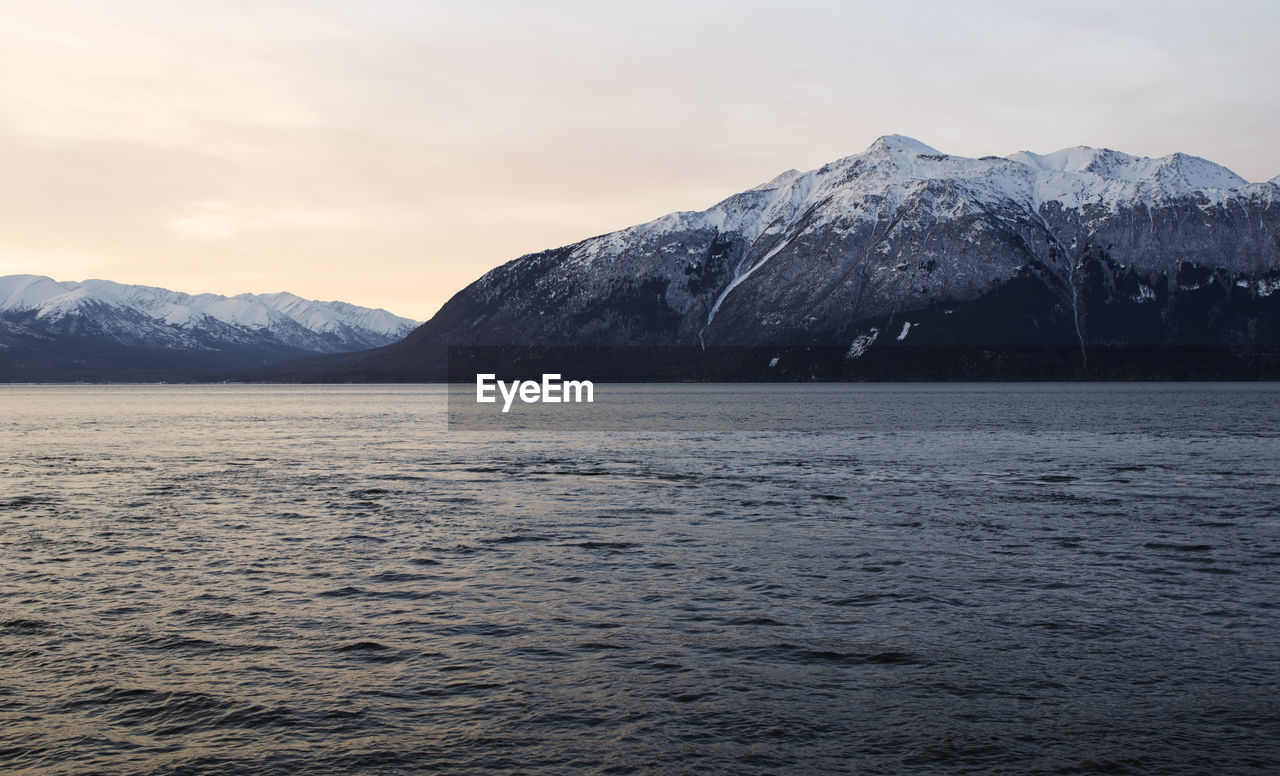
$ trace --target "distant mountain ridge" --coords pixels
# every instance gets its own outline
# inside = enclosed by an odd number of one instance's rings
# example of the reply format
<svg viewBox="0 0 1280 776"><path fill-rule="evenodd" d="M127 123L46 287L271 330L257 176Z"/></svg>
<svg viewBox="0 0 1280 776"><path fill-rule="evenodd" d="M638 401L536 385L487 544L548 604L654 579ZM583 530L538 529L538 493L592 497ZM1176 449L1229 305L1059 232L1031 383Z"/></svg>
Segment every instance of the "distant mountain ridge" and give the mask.
<svg viewBox="0 0 1280 776"><path fill-rule="evenodd" d="M653 346L661 348L772 347L840 349L839 377L932 377L1213 376L1228 359L1234 376L1258 376L1280 338L1280 185L1248 182L1222 165L1180 153L1154 159L1088 147L975 159L949 155L910 138L889 134L862 152L808 172L789 171L703 211L674 213L650 222L517 259L492 270L453 297L433 318L401 342L329 377L336 379L429 379L443 376L445 353L449 346ZM1203 363L1188 373L1177 361L1191 358ZM780 358L774 368L785 372L789 359Z"/></svg>
<svg viewBox="0 0 1280 776"><path fill-rule="evenodd" d="M236 295L188 294L152 287L97 280L62 282L38 275L0 276L0 380L115 379L188 376L202 372L260 366L313 355L365 350L397 341L416 326L416 322L379 309L365 308L343 302L317 302L286 293Z"/></svg>

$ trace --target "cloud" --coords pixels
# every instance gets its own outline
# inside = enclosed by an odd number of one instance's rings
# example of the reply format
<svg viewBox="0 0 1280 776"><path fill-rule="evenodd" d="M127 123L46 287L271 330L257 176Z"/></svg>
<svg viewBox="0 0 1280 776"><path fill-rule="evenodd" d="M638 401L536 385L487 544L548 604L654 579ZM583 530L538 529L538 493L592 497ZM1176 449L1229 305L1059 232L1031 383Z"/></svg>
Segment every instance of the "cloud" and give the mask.
<svg viewBox="0 0 1280 776"><path fill-rule="evenodd" d="M226 203L213 201L192 203L188 206L189 213L169 220L167 225L170 230L185 238L206 239L220 239L231 238L243 233L278 230L311 229L337 226L348 222L349 218L345 214L315 210L295 209L266 210L245 212L243 208L234 210Z"/></svg>
<svg viewBox="0 0 1280 776"><path fill-rule="evenodd" d="M232 237L238 232L230 217L224 214L199 214L175 219L169 222L168 226L173 231L184 237L197 238L227 238Z"/></svg>
<svg viewBox="0 0 1280 776"><path fill-rule="evenodd" d="M1215 160L1256 181L1280 174L1280 148L1274 141L1280 96L1273 83L1273 31L1280 26L1280 3L1241 0L1208 13L1190 0L1127 4L1104 0L1028 4L987 0L879 4L810 0L677 1L549 0L545 3L300 0L63 0L9 5L0 33L0 230L8 244L47 261L47 275L75 272L62 256L99 256L96 272L116 279L227 293L286 288L324 298L345 297L423 319L459 288L502 261L685 209L702 208L791 168L807 169L861 150L880 134L903 132L949 153L977 156L1090 144L1155 156L1181 150Z"/></svg>
<svg viewBox="0 0 1280 776"><path fill-rule="evenodd" d="M345 223L349 219L341 213L301 210L280 210L267 215L260 221L265 225L271 225L291 227L310 227L333 226Z"/></svg>

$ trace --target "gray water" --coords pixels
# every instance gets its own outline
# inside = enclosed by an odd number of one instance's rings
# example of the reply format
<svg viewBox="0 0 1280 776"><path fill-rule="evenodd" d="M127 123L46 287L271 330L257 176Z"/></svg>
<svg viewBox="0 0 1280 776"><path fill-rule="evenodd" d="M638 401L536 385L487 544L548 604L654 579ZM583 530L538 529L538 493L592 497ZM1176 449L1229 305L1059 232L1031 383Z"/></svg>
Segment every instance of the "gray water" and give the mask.
<svg viewBox="0 0 1280 776"><path fill-rule="evenodd" d="M19 774L788 773L1273 773L1280 756L1280 385L894 386L633 386L639 397L672 394L670 431L448 432L440 387L61 386L0 388L0 771ZM825 408L830 430L678 431L726 405L766 412L770 395ZM842 400L870 415L981 417L981 423L839 426Z"/></svg>

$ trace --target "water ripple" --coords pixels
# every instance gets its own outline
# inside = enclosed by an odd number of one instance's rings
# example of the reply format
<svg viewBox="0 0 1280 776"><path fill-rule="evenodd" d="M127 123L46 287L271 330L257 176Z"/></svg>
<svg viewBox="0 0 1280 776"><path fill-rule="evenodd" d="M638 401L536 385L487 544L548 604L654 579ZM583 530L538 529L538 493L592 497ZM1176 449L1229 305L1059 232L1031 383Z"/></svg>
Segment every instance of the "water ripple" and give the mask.
<svg viewBox="0 0 1280 776"><path fill-rule="evenodd" d="M1067 432L563 433L498 438L442 431L440 390L429 387L62 387L0 390L0 409L15 431L0 441L0 762L14 774L718 773L1270 773L1280 758L1280 539L1276 519L1280 390L1264 387L1167 389L1189 428ZM1208 433L1194 419L1220 417L1225 406L1249 416L1229 433Z"/></svg>

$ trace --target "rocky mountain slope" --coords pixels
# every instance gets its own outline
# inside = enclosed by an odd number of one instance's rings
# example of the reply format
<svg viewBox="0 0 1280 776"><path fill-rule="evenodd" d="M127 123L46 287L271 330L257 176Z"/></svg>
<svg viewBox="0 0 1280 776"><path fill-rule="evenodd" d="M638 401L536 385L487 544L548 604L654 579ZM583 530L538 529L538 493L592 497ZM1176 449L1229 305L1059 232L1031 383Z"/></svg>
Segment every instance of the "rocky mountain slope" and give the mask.
<svg viewBox="0 0 1280 776"><path fill-rule="evenodd" d="M441 377L448 346L647 346L656 361L635 360L635 374L675 374L662 362L735 347L748 354L711 376L744 377L1248 377L1276 371L1280 321L1280 185L1247 182L1226 168L1186 154L1148 158L1081 146L1045 155L1028 153L976 159L947 155L910 138L886 135L863 152L808 172L789 171L700 212L673 213L655 221L514 260L486 274L458 294L407 339L336 375L341 379L429 379Z"/></svg>
<svg viewBox="0 0 1280 776"><path fill-rule="evenodd" d="M61 282L35 275L0 276L0 380L111 379L178 377L204 372L258 366L312 355L364 350L395 342L412 330L416 322L390 313L339 302L314 302L286 293L227 297L213 294L190 295L151 287L120 284L108 281Z"/></svg>

